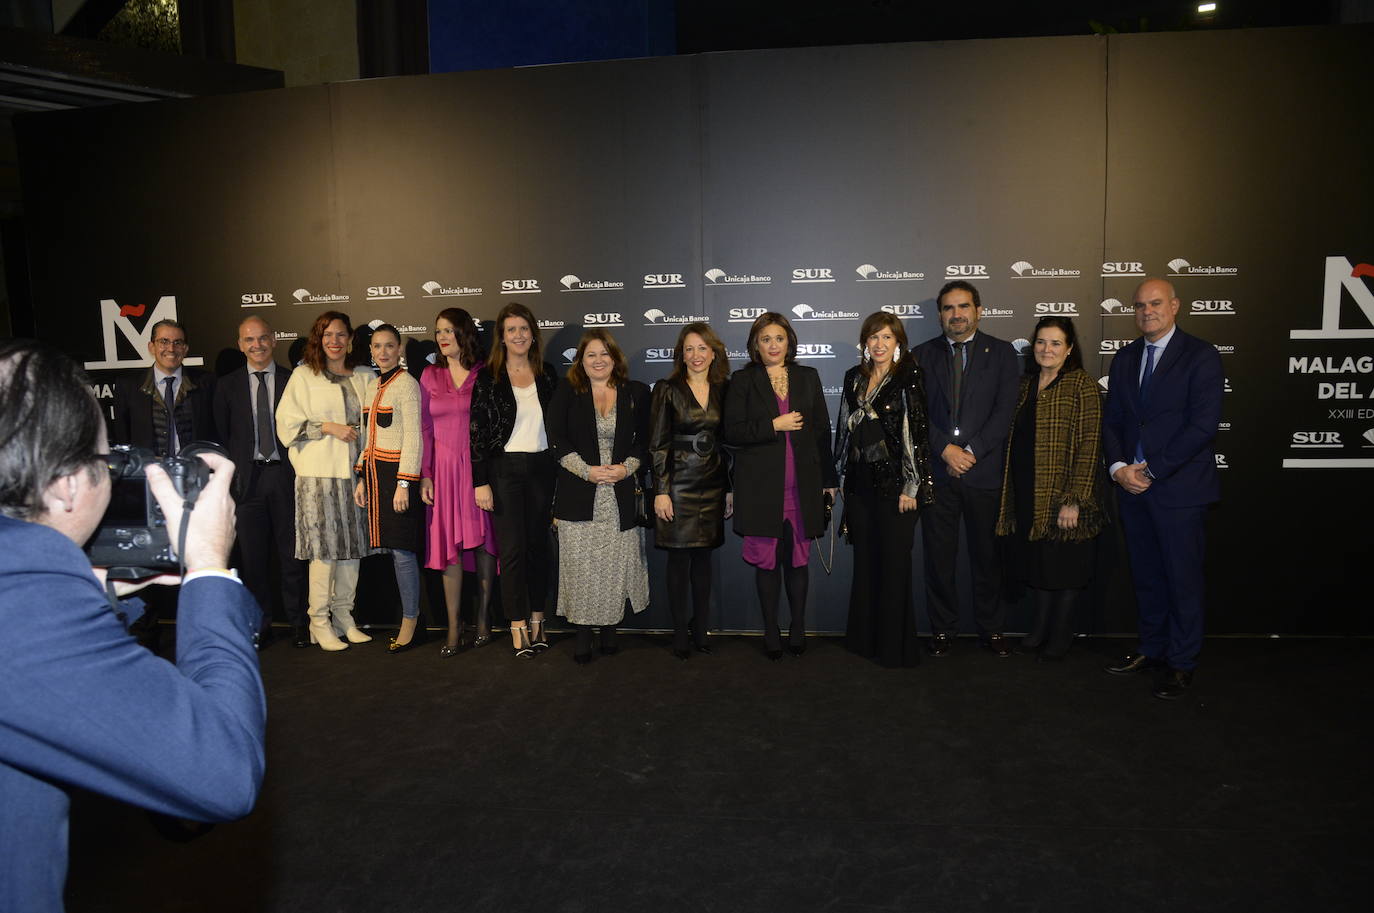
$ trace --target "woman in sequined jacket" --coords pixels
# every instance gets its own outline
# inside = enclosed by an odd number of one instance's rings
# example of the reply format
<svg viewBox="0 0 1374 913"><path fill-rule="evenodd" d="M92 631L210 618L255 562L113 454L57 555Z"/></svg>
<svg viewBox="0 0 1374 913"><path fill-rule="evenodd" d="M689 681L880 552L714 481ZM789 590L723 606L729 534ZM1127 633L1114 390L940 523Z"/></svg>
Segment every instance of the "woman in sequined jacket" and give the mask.
<svg viewBox="0 0 1374 913"><path fill-rule="evenodd" d="M863 352L861 363L845 373L833 454L844 497L844 524L854 555L846 644L851 649L886 666L911 666L919 662L911 594L912 545L919 508L934 501L922 370L911 355L905 332L898 317L879 311L866 318L858 339Z"/></svg>

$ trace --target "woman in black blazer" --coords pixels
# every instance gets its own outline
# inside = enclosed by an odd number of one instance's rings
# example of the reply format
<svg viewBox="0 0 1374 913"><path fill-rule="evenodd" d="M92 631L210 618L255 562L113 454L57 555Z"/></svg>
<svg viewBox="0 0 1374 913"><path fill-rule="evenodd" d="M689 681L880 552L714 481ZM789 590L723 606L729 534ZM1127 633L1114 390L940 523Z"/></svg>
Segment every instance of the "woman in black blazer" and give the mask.
<svg viewBox="0 0 1374 913"><path fill-rule="evenodd" d="M795 364L797 337L785 316L771 311L758 318L751 327L747 344L750 364L732 375L724 408L726 442L736 447L734 531L745 537L742 557L756 568L756 582L763 614L767 656L775 661L783 655L777 615L781 588L786 588L791 614L788 649L799 657L805 650L805 607L807 596L810 540L821 535L825 527L825 494L833 498L838 482L830 454L830 424L820 378L815 369Z"/></svg>
<svg viewBox="0 0 1374 913"><path fill-rule="evenodd" d="M478 508L492 512L499 554L502 601L517 657L531 657L548 646L544 628L544 601L547 588L548 542L554 483L554 464L545 427L545 413L558 380L550 365L541 361L539 326L529 308L511 301L496 315L496 332L490 357L473 387L470 438L474 495Z"/></svg>
<svg viewBox="0 0 1374 913"><path fill-rule="evenodd" d="M558 465L554 510L559 536L559 612L577 627L576 662L585 663L591 660L591 628L600 627L602 654L610 655L618 651L613 637L628 605L635 613L647 607L649 594L643 530L638 524L635 491L637 473L646 460L650 402L646 385L629 379L626 360L610 333L600 328L584 332L567 378L556 390L547 412L549 437Z"/></svg>

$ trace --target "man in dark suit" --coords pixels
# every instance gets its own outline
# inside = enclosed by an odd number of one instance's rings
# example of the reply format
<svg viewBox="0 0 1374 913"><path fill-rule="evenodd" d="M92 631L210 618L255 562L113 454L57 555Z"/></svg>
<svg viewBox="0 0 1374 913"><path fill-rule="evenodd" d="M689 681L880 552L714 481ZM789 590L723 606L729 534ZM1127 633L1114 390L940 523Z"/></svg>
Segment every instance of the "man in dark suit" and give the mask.
<svg viewBox="0 0 1374 913"><path fill-rule="evenodd" d="M29 340L0 341L0 515L0 612L6 621L0 642L0 895L0 911L61 911L67 859L70 792L76 786L168 815L203 821L237 819L252 810L264 770L265 699L251 641L259 607L225 567L233 538L230 462L215 453L202 457L214 472L191 512L180 557L187 571L179 589L181 612L175 666L138 647L121 621L136 612L136 601L113 602L106 596L104 570L94 571L80 548L100 524L112 494L104 425L83 373L65 354ZM147 481L171 528L179 528L184 506L165 474L150 466ZM112 580L117 595L137 587Z"/></svg>
<svg viewBox="0 0 1374 913"><path fill-rule="evenodd" d="M237 503L237 527L243 580L264 611L259 644L264 647L269 640L273 598L270 583L270 555L275 548L280 569L282 598L285 614L294 631L293 646L304 649L309 643L306 617L303 604L305 563L295 558L295 514L294 473L275 432L275 412L292 370L274 362L275 333L263 318L251 315L239 324L237 345L246 358L246 364L217 381L214 397L214 422L236 467L233 492Z"/></svg>
<svg viewBox="0 0 1374 913"><path fill-rule="evenodd" d="M194 441L218 441L212 418L213 377L210 373L182 365L189 348L184 328L175 320L163 319L153 325L148 348L154 363L147 371L119 378L115 386L113 418L110 428L110 442L128 444L151 450L159 457L177 454L183 446ZM131 628L143 645L156 652L159 647L161 631L158 619L171 613L176 603L174 594L159 590L149 594L143 614Z"/></svg>
<svg viewBox="0 0 1374 913"><path fill-rule="evenodd" d="M918 346L915 354L925 376L929 416L929 432L936 501L922 513L925 576L932 635L929 652L934 656L946 655L959 626L959 605L955 582L959 524L963 518L971 572L975 620L983 646L1002 658L1012 653L1003 635L1005 611L1000 591L1000 570L995 547L995 530L1003 478L1004 450L1019 388L1018 361L1012 345L977 329L982 312L978 289L966 281L956 280L946 283L936 300L942 334Z"/></svg>
<svg viewBox="0 0 1374 913"><path fill-rule="evenodd" d="M213 377L209 373L182 365L188 349L186 333L178 322L165 318L154 324L147 348L155 363L144 373L120 379L115 388L111 442L129 444L153 450L159 457L174 455L185 445L196 440L217 441L212 415Z"/></svg>
<svg viewBox="0 0 1374 913"><path fill-rule="evenodd" d="M1177 699L1190 687L1204 632L1204 522L1207 505L1219 500L1220 490L1213 445L1220 418L1224 385L1221 359L1213 346L1176 328L1180 302L1170 282L1149 278L1137 288L1134 298L1135 320L1142 335L1114 357L1109 376L1109 393L1103 419L1103 452L1112 478L1120 488L1119 501L1138 604L1140 649L1106 670L1119 675L1167 668L1152 693L1161 699Z"/></svg>

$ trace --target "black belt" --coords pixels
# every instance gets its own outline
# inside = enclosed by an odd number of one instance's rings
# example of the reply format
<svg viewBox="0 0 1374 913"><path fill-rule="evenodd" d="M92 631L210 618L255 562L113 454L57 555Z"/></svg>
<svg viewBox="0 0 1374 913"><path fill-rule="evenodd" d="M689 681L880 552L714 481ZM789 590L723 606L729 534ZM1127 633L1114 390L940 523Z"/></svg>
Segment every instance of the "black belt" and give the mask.
<svg viewBox="0 0 1374 913"><path fill-rule="evenodd" d="M849 451L849 460L853 463L873 464L890 460L892 456L885 440L880 440L865 446L851 444Z"/></svg>
<svg viewBox="0 0 1374 913"><path fill-rule="evenodd" d="M254 465L256 466L263 467L280 465L283 461L279 459L270 460L254 459Z"/></svg>
<svg viewBox="0 0 1374 913"><path fill-rule="evenodd" d="M718 443L714 433L708 430L703 430L691 435L674 435L672 439L674 449L685 450L690 450L700 456L705 457L718 450Z"/></svg>

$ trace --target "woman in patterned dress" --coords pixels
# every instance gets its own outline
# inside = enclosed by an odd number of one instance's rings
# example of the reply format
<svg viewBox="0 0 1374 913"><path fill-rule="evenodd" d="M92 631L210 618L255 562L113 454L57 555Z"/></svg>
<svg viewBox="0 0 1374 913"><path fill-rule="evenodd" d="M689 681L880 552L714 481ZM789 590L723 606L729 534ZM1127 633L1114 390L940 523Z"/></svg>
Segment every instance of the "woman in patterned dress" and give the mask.
<svg viewBox="0 0 1374 913"><path fill-rule="evenodd" d="M372 638L357 628L352 616L360 558L369 553L361 511L354 502L353 466L359 451L361 409L366 381L373 374L368 367L353 367L351 322L347 314L328 310L315 319L302 355L302 368L292 372L276 412L278 438L288 445L289 457L296 474L296 558L310 561L308 606L311 640L327 651L345 650L349 643L369 642Z"/></svg>
<svg viewBox="0 0 1374 913"><path fill-rule="evenodd" d="M616 653L615 634L627 606L636 613L646 608L649 593L643 531L637 524L636 474L645 461L650 406L647 386L629 379L625 358L610 333L600 328L584 332L568 376L555 392L548 411L549 440L559 465L554 504L559 542L559 613L578 628L574 659L580 664L591 661L592 627L600 627L600 651L604 656Z"/></svg>
<svg viewBox="0 0 1374 913"><path fill-rule="evenodd" d="M487 643L490 635L489 606L495 575L496 545L489 512L480 510L475 502L470 445L472 393L483 366L474 320L466 310L446 307L436 318L434 326L439 353L436 363L427 367L420 378L423 449L421 496L427 506L427 568L441 571L449 627L441 655L447 657L458 653L462 632L460 613L464 570L476 570L480 590L473 647Z"/></svg>
<svg viewBox="0 0 1374 913"><path fill-rule="evenodd" d="M401 337L393 325L384 323L373 330L370 347L373 360L381 374L369 379L364 396L362 449L354 468L359 478L354 495L356 503L367 511L368 544L372 550L390 550L402 608L400 631L389 643L388 654L406 651L423 640L417 636L420 579L416 552L419 546L421 513L418 499L411 498L411 485L418 483L421 460L420 391L417 381L400 365Z"/></svg>

